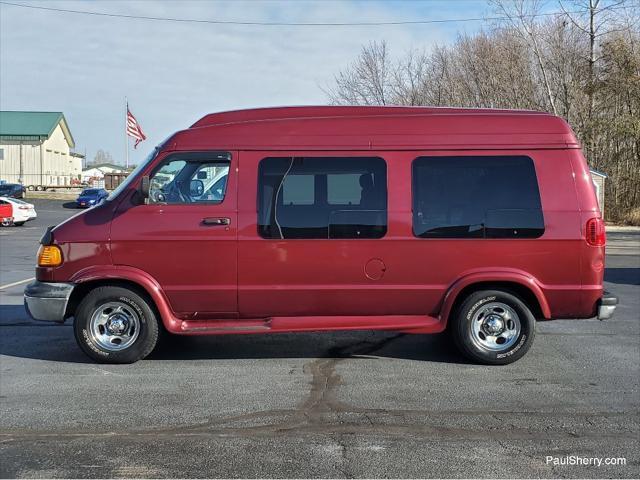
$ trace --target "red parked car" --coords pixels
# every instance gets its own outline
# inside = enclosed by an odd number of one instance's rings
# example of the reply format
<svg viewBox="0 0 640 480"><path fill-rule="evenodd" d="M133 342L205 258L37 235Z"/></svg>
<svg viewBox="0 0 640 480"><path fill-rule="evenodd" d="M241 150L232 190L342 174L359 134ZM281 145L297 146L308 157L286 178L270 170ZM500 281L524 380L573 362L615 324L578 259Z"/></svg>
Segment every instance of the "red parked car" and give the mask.
<svg viewBox="0 0 640 480"><path fill-rule="evenodd" d="M82 350L98 362L132 363L150 354L161 330L180 335L203 335L333 330L393 330L411 333L439 333L448 328L461 351L476 362L505 365L523 356L533 342L536 319L611 317L618 299L602 290L606 234L587 165L571 128L559 117L531 111L388 107L296 107L235 111L208 115L164 142L101 204L46 232L38 255L37 280L25 289L25 303L33 318L60 322L74 316L75 336Z"/></svg>
<svg viewBox="0 0 640 480"><path fill-rule="evenodd" d="M5 226L9 226L13 224L13 207L11 203L7 201L0 200L0 225Z"/></svg>

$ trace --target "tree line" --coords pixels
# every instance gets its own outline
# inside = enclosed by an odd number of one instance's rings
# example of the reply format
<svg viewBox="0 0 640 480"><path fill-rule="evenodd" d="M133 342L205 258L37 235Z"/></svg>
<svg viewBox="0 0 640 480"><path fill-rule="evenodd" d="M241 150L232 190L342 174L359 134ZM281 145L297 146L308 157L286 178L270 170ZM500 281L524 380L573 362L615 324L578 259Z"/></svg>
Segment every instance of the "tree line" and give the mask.
<svg viewBox="0 0 640 480"><path fill-rule="evenodd" d="M543 4L537 0L491 0L502 21L475 34L461 34L450 44L409 51L399 57L392 57L385 41L373 42L363 47L358 57L346 68L336 74L332 85L325 90L332 103L364 105L421 105L529 109L549 112L565 118L579 137L590 167L606 173L606 211L608 220L640 225L640 0L634 0L579 0L558 2L558 15L543 15Z"/></svg>

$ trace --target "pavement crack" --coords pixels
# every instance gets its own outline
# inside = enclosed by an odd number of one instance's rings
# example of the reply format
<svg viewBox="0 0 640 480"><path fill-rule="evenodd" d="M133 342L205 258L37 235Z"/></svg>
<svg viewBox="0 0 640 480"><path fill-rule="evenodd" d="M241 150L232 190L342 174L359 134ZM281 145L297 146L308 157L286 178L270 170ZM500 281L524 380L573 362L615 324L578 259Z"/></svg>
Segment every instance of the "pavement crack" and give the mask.
<svg viewBox="0 0 640 480"><path fill-rule="evenodd" d="M312 375L308 397L301 405L300 409L304 416L312 423L322 423L322 414L327 413L334 413L347 410L346 406L335 398L335 390L342 382L342 378L336 371L336 366L341 362L358 355L369 355L384 348L389 343L405 335L401 333L376 342L364 341L356 344L333 348L328 351L327 357L317 359L304 365L303 371Z"/></svg>

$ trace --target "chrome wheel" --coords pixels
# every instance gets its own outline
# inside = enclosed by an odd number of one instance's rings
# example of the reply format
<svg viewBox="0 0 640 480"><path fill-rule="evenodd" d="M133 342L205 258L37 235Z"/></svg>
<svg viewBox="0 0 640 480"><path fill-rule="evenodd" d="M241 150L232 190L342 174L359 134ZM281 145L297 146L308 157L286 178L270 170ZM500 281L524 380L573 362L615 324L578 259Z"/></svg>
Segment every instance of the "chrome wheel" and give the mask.
<svg viewBox="0 0 640 480"><path fill-rule="evenodd" d="M479 309L474 315L471 324L471 335L473 343L479 348L491 351L503 351L509 349L517 340L520 334L521 328L521 324L519 316L509 305L499 302L490 302Z"/></svg>
<svg viewBox="0 0 640 480"><path fill-rule="evenodd" d="M92 339L97 346L109 351L120 351L125 349L132 345L138 337L140 330L140 319L138 313L130 306L122 302L108 302L98 307L93 314L91 318L89 328Z"/></svg>

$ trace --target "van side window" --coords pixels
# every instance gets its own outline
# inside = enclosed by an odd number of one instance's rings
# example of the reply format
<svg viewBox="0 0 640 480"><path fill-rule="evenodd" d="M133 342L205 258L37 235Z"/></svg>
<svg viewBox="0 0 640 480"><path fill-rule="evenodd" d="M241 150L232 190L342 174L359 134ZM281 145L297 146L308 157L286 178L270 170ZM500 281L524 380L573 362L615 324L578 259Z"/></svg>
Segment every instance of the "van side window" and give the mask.
<svg viewBox="0 0 640 480"><path fill-rule="evenodd" d="M386 163L382 158L352 157L280 157L263 159L259 166L258 191L258 233L265 239L343 239L380 238L385 235L387 228L387 183Z"/></svg>
<svg viewBox="0 0 640 480"><path fill-rule="evenodd" d="M153 173L150 179L149 203L177 204L200 203L221 203L224 199L226 191L230 162L226 160L194 158L186 157L176 157L163 164L160 168Z"/></svg>
<svg viewBox="0 0 640 480"><path fill-rule="evenodd" d="M453 156L449 157L420 157L414 160L412 170L413 206L413 231L415 236L422 238L536 238L544 234L544 222L538 185L534 165L531 158L523 156Z"/></svg>

